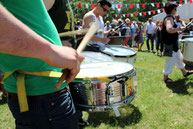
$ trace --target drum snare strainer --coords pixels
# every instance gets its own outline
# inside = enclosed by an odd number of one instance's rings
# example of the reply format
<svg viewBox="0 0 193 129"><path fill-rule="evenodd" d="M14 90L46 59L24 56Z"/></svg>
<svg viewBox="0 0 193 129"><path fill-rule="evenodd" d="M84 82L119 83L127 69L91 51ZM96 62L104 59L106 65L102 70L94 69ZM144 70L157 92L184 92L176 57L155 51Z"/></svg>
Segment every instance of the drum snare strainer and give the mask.
<svg viewBox="0 0 193 129"><path fill-rule="evenodd" d="M130 103L134 99L135 91L135 84L136 80L132 79L136 76L136 70L133 66L133 65L123 62L96 62L94 63L87 63L81 64L81 68L80 72L74 82L74 85L70 87L71 89L72 96L76 106L82 110L89 111L103 111L108 110L112 108L115 112L116 116L120 115L118 110L117 108L121 106L126 106L126 104Z"/></svg>

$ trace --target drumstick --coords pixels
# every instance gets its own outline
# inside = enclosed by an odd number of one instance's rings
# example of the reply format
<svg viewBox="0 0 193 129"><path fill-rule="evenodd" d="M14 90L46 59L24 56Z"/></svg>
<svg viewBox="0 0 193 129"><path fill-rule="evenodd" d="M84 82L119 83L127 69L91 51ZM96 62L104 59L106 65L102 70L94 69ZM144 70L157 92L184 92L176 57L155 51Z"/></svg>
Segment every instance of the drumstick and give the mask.
<svg viewBox="0 0 193 129"><path fill-rule="evenodd" d="M66 36L73 35L84 34L88 32L88 28L84 29L83 29L75 31L71 31L60 33L59 34L60 37L65 37Z"/></svg>
<svg viewBox="0 0 193 129"><path fill-rule="evenodd" d="M83 52L82 51L86 46L89 41L93 36L96 32L99 27L99 23L98 22L94 22L91 26L83 39L80 44L78 48L77 47L77 52L79 53ZM63 82L66 78L69 73L69 70L67 69L66 68L63 72L62 76L60 77L55 87L55 90L59 90L60 89L62 84L63 84Z"/></svg>

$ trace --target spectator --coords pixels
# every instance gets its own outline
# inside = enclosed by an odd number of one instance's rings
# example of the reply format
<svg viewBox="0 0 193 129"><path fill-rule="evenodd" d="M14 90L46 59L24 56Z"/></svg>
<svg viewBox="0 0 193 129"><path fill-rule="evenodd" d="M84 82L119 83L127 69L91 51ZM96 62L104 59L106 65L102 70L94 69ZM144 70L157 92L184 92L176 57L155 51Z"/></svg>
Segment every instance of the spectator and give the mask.
<svg viewBox="0 0 193 129"><path fill-rule="evenodd" d="M165 11L167 15L166 16L163 21L163 27L161 32L163 40L164 46L164 55L167 56L165 63L165 65L163 71L164 74L163 79L166 82L164 83L168 83L175 82L167 76L170 74L171 74L172 71L174 66L176 65L181 71L184 77L186 77L192 74L193 74L193 70L189 71L188 72L185 68L185 65L183 61L183 56L178 46L178 32L180 31L184 31L185 29L185 27L183 27L177 28L177 24L174 21L174 17L176 13L178 4L177 6L176 2L167 2L165 6Z"/></svg>
<svg viewBox="0 0 193 129"><path fill-rule="evenodd" d="M135 40L134 39L136 35L135 31L138 26L137 27L136 21L132 21L134 22L131 24L131 30L132 38L134 45L134 47L137 47L137 44Z"/></svg>
<svg viewBox="0 0 193 129"><path fill-rule="evenodd" d="M124 39L126 43L124 44L129 45L129 47L132 47L132 42L131 29L131 24L130 23L126 23L126 27L125 28L126 30L125 39Z"/></svg>
<svg viewBox="0 0 193 129"><path fill-rule="evenodd" d="M146 31L147 41L146 40L148 52L150 51L149 42L150 39L151 41L151 52L154 52L154 41L155 31L156 25L152 22L152 18L149 18L148 22L149 22L146 27Z"/></svg>
<svg viewBox="0 0 193 129"><path fill-rule="evenodd" d="M110 22L108 21L106 22L105 31L111 30Z"/></svg>
<svg viewBox="0 0 193 129"><path fill-rule="evenodd" d="M142 51L142 47L144 43L143 37L143 33L144 31L141 23L139 20L138 25L138 26L135 31L136 35L140 36L139 37L137 41L136 41L138 49L138 51Z"/></svg>

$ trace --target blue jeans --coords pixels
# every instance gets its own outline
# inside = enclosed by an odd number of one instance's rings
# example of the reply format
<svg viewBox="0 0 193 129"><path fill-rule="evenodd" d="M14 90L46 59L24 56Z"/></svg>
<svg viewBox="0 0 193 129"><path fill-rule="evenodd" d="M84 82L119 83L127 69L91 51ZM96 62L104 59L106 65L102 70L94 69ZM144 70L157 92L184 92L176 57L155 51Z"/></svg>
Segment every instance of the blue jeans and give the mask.
<svg viewBox="0 0 193 129"><path fill-rule="evenodd" d="M18 101L16 100L12 100L8 99L8 104L11 111L15 119L16 129L77 129L78 127L77 117L75 108L72 99L71 95L69 91L64 91L66 92L56 94L52 97L44 99L36 100L29 100L28 98L29 111L21 113L19 109Z"/></svg>

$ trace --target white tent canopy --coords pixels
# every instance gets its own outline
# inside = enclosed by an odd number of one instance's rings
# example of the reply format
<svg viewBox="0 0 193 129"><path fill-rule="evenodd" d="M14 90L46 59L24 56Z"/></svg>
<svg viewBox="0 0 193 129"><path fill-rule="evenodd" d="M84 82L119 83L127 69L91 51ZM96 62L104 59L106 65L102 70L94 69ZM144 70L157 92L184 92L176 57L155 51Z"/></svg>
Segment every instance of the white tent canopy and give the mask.
<svg viewBox="0 0 193 129"><path fill-rule="evenodd" d="M180 15L180 19L186 19L193 18L193 4L189 3L188 3L186 4L185 4L181 6L178 7L177 10L176 14L179 14ZM163 20L163 19L166 15L165 11L164 13L161 13L152 17L152 19L156 21L157 20Z"/></svg>

